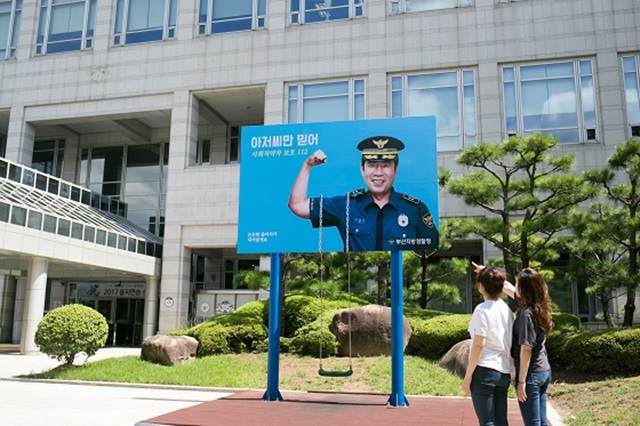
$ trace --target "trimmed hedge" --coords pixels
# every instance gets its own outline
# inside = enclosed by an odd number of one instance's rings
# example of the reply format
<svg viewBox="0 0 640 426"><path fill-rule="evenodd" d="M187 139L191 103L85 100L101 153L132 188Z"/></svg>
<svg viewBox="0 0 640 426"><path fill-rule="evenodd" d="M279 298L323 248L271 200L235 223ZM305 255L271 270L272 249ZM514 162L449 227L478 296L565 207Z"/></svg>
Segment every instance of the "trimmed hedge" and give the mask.
<svg viewBox="0 0 640 426"><path fill-rule="evenodd" d="M566 313L553 313L553 321L554 325L552 330L549 334L545 343L550 363L552 367L563 366L567 364L565 352L565 348L568 341L577 335L581 333L581 322L578 316Z"/></svg>
<svg viewBox="0 0 640 426"><path fill-rule="evenodd" d="M80 304L69 304L49 311L38 324L35 336L35 344L39 346L40 350L51 357L67 365L73 364L76 354L85 353L88 357L93 355L106 344L108 333L108 325L103 315L93 309Z"/></svg>
<svg viewBox="0 0 640 426"><path fill-rule="evenodd" d="M609 374L619 374L640 373L640 327L627 328L586 332L575 336L568 341L564 349L564 358L568 365L577 371L581 372Z"/></svg>
<svg viewBox="0 0 640 426"><path fill-rule="evenodd" d="M170 335L187 335L196 338L199 342L197 356L203 356L228 353L261 352L267 349L266 342L268 333L264 317L264 301L253 301L242 306L232 313L214 316L202 323L190 328L171 332Z"/></svg>
<svg viewBox="0 0 640 426"><path fill-rule="evenodd" d="M413 318L409 318L413 330L406 351L407 353L433 360L438 360L453 346L459 342L469 338L468 325L471 318L471 314L453 314L449 315L440 315L426 320Z"/></svg>

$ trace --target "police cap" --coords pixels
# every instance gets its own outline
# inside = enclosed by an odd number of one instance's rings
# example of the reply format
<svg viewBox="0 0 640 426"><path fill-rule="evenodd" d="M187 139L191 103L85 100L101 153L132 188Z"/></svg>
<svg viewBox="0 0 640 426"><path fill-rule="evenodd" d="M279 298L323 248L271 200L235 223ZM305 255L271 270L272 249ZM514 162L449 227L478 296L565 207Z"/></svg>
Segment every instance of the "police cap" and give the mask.
<svg viewBox="0 0 640 426"><path fill-rule="evenodd" d="M360 142L357 147L358 150L362 151L362 159L366 161L397 161L399 151L405 148L405 144L398 139L390 136L373 136L365 139Z"/></svg>

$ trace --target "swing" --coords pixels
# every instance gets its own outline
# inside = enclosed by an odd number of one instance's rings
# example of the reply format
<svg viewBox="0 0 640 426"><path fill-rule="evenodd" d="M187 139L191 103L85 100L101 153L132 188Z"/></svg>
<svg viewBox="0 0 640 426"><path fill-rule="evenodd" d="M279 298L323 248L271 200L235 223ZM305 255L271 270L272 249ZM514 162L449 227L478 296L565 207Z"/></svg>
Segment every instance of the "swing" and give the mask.
<svg viewBox="0 0 640 426"><path fill-rule="evenodd" d="M324 265L322 241L323 221L323 195L320 195L319 218L319 239L320 269L320 333L319 356L319 366L318 375L326 377L350 377L353 373L351 335L351 312L349 312L348 322L349 328L348 338L349 344L349 368L346 370L327 370L323 369L322 362L323 359L322 354L323 341L322 337L323 323L323 287ZM346 205L346 225L345 250L347 257L347 274L348 282L347 291L350 296L350 287L351 282L350 271L351 267L349 245L349 223L350 201L350 194L347 192Z"/></svg>

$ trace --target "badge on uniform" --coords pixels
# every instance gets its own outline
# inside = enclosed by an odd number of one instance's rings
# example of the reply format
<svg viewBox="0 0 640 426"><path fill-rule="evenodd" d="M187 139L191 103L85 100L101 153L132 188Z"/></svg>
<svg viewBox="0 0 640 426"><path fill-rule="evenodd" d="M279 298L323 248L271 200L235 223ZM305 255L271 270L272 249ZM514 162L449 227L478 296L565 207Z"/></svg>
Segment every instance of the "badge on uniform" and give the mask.
<svg viewBox="0 0 640 426"><path fill-rule="evenodd" d="M408 216L404 214L400 214L398 217L398 225L402 227L404 227L408 226L409 222L409 220Z"/></svg>
<svg viewBox="0 0 640 426"><path fill-rule="evenodd" d="M433 219L431 214L430 213L426 213L422 218L423 223L430 228L433 228Z"/></svg>

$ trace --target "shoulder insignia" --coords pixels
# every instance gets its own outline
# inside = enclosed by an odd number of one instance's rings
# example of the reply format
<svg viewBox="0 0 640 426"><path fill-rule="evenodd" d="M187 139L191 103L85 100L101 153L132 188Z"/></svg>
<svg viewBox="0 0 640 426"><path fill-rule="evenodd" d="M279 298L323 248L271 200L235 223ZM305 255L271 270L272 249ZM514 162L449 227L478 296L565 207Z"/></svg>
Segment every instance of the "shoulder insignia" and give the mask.
<svg viewBox="0 0 640 426"><path fill-rule="evenodd" d="M365 190L361 188L353 191L349 193L349 197L352 198L357 198L365 194Z"/></svg>
<svg viewBox="0 0 640 426"><path fill-rule="evenodd" d="M432 228L434 227L433 219L432 215L430 213L426 213L426 214L422 216L422 221L427 227Z"/></svg>
<svg viewBox="0 0 640 426"><path fill-rule="evenodd" d="M413 204L418 205L420 204L420 201L417 199L413 197L406 194L401 194L402 198L407 201Z"/></svg>

